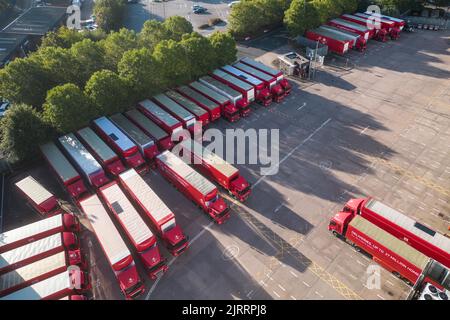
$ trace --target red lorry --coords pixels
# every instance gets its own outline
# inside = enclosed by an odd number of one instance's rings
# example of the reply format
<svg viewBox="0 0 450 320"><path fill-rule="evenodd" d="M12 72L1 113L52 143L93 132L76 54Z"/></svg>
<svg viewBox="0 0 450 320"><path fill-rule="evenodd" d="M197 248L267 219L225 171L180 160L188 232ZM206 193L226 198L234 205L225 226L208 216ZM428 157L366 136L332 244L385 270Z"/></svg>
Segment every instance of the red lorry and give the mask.
<svg viewBox="0 0 450 320"><path fill-rule="evenodd" d="M327 25L323 25L318 28L320 30L325 30L333 32L347 37L353 41L352 48L358 50L361 52L365 51L367 46L367 41L363 36L358 33L356 33L338 28L333 26Z"/></svg>
<svg viewBox="0 0 450 320"><path fill-rule="evenodd" d="M364 18L372 19L372 21L378 21L381 23L381 27L386 29L389 33L390 36L392 40L395 40L399 39L401 30L398 26L397 28L397 23L389 19L384 18L379 15L375 15L364 13L355 13L354 15L359 17Z"/></svg>
<svg viewBox="0 0 450 320"><path fill-rule="evenodd" d="M272 101L272 97L270 92L270 88L267 86L265 82L241 70L229 65L226 65L220 68L222 70L238 79L243 81L251 85L255 90L255 100L259 103L264 106L269 106Z"/></svg>
<svg viewBox="0 0 450 320"><path fill-rule="evenodd" d="M366 27L373 32L373 36L372 38L376 39L376 40L384 42L388 40L388 38L387 37L389 33L387 29L381 26L377 26L375 25L373 20L370 19L348 14L344 14L339 17L344 20L352 22Z"/></svg>
<svg viewBox="0 0 450 320"><path fill-rule="evenodd" d="M144 293L145 289L144 285L140 278L133 258L125 243L122 238L97 195L93 195L80 201L79 205L87 217L104 253L107 258L119 284L120 288L126 299L133 299Z"/></svg>
<svg viewBox="0 0 450 320"><path fill-rule="evenodd" d="M394 17L383 15L378 13L370 12L367 11L363 14L367 15L371 15L376 17L380 17L394 22L396 27L397 27L401 32L406 24L405 20L399 19Z"/></svg>
<svg viewBox="0 0 450 320"><path fill-rule="evenodd" d="M86 127L76 132L80 140L86 147L94 157L102 166L106 172L113 176L116 176L125 170L125 167L118 156L90 127Z"/></svg>
<svg viewBox="0 0 450 320"><path fill-rule="evenodd" d="M319 42L323 44L328 46L329 50L338 54L342 55L348 52L352 45L352 41L345 37L327 30L322 30L318 29L308 30L305 34L308 39Z"/></svg>
<svg viewBox="0 0 450 320"><path fill-rule="evenodd" d="M277 79L277 83L283 88L285 95L289 95L291 91L292 88L290 84L281 71L274 69L258 61L251 59L247 57L242 57L239 61L254 68L259 70L276 78Z"/></svg>
<svg viewBox="0 0 450 320"><path fill-rule="evenodd" d="M365 26L345 20L337 18L331 20L327 22L327 25L333 26L343 30L349 31L360 35L367 41L370 39L372 39L375 33L374 30L371 30Z"/></svg>
<svg viewBox="0 0 450 320"><path fill-rule="evenodd" d="M412 285L416 282L431 259L415 249L366 219L358 215L353 215L349 217L347 212L338 212L331 220L328 229L336 235L341 237L358 251L363 251L371 256L373 260L398 277L403 279ZM338 221L343 227L342 231L335 228ZM428 281L434 283L430 278Z"/></svg>
<svg viewBox="0 0 450 320"><path fill-rule="evenodd" d="M240 175L239 170L214 153L202 146L199 142L192 140L186 140L181 143L184 156L186 152L190 157L190 161L195 164L198 169L209 178L215 181L224 188L229 191L230 194L240 201L245 201L249 196L251 192L251 187L247 180Z"/></svg>
<svg viewBox="0 0 450 320"><path fill-rule="evenodd" d="M272 99L278 103L282 101L285 96L285 93L281 85L277 84L277 78L264 72L257 69L246 64L241 62L236 62L238 63L233 64L234 67L245 72L262 81L265 83L266 88L268 88L272 96Z"/></svg>
<svg viewBox="0 0 450 320"><path fill-rule="evenodd" d="M76 235L71 232L64 232L62 233L57 233L13 249L0 254L0 274L2 274L21 267L60 252L66 252L69 265L80 265L84 266L84 262L79 247L79 241Z"/></svg>
<svg viewBox="0 0 450 320"><path fill-rule="evenodd" d="M154 122L138 110L137 109L133 109L126 112L125 111L125 115L132 121L142 130L154 139L160 150L170 150L173 146L173 141L171 140L171 136Z"/></svg>
<svg viewBox="0 0 450 320"><path fill-rule="evenodd" d="M115 181L99 189L100 195L112 214L119 223L138 254L148 273L151 279L156 279L165 272L168 268L160 252L157 244L157 240L147 225L128 199L116 181ZM137 174L132 168L131 170Z"/></svg>
<svg viewBox="0 0 450 320"><path fill-rule="evenodd" d="M52 170L58 177L61 183L64 185L71 197L77 199L83 196L88 191L84 183L82 178L72 165L58 148L53 142L50 142L39 147L44 157Z"/></svg>
<svg viewBox="0 0 450 320"><path fill-rule="evenodd" d="M344 219L351 219L352 216L359 215L401 240L407 243L411 246L424 254L450 268L450 239L420 223L408 217L394 209L373 198L365 198L363 199L352 199L347 202L342 211L349 217ZM343 227L344 221L336 221L336 229L338 233ZM340 217L344 217L342 213Z"/></svg>
<svg viewBox="0 0 450 320"><path fill-rule="evenodd" d="M166 151L157 156L157 165L160 172L167 180L173 184L187 197L193 201L218 224L221 224L230 218L230 210L224 200L219 196L217 188L213 184L198 173L170 151Z"/></svg>
<svg viewBox="0 0 450 320"><path fill-rule="evenodd" d="M144 180L144 179L132 169L118 176L121 184L140 209L151 222L153 228L159 235L172 255L178 256L188 248L188 239L183 232L181 228L176 222L174 214L150 187Z"/></svg>
<svg viewBox="0 0 450 320"><path fill-rule="evenodd" d="M46 189L40 184L39 184L33 177L29 176L15 183L17 187L28 200L28 201L33 207L37 211L43 216L48 216L58 214L62 211L59 205L57 198Z"/></svg>
<svg viewBox="0 0 450 320"><path fill-rule="evenodd" d="M165 93L166 95L176 102L181 106L195 115L197 122L201 123L202 127L204 127L209 124L210 120L210 117L208 111L204 109L194 102L185 97L179 93L175 91L170 90Z"/></svg>
<svg viewBox="0 0 450 320"><path fill-rule="evenodd" d="M66 232L79 232L80 228L77 218L73 214L67 213L59 214L24 226L0 234L0 253L2 253L30 243L57 233Z"/></svg>
<svg viewBox="0 0 450 320"><path fill-rule="evenodd" d="M146 172L148 168L146 163L140 153L138 146L129 138L115 125L111 121L105 117L101 117L93 121L93 127L100 136L102 138L108 143L111 148L117 152L124 162L128 166L135 169L139 172Z"/></svg>
<svg viewBox="0 0 450 320"><path fill-rule="evenodd" d="M255 101L255 90L253 86L248 83L233 76L219 69L215 69L211 74L211 77L225 84L235 90L241 93L243 97L248 104L243 107L239 106L240 113L241 117L249 116L251 110L249 106L251 102Z"/></svg>

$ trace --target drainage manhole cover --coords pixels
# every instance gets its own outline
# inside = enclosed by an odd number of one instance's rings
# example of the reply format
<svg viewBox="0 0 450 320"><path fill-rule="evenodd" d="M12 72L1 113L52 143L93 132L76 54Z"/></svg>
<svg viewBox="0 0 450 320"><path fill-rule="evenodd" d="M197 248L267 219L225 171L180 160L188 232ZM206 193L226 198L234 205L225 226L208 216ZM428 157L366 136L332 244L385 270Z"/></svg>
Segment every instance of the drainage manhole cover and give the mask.
<svg viewBox="0 0 450 320"><path fill-rule="evenodd" d="M239 252L239 247L235 245L232 245L225 248L222 255L222 259L226 261L228 260L232 260L238 256Z"/></svg>

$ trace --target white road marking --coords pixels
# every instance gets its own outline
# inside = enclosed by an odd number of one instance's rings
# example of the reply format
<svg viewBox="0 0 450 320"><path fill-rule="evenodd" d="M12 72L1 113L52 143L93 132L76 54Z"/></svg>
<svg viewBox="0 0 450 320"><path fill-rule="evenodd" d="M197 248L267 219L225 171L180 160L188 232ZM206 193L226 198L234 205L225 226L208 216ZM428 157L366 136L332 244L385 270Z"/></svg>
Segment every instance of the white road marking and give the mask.
<svg viewBox="0 0 450 320"><path fill-rule="evenodd" d="M282 287L279 283L278 286L281 290L286 291L286 290L283 286Z"/></svg>
<svg viewBox="0 0 450 320"><path fill-rule="evenodd" d="M309 284L303 281L302 281L305 286L310 287L311 287Z"/></svg>
<svg viewBox="0 0 450 320"><path fill-rule="evenodd" d="M273 293L279 298L281 298L279 294L275 291L273 289Z"/></svg>
<svg viewBox="0 0 450 320"><path fill-rule="evenodd" d="M383 300L385 300L385 298L378 294L377 293L377 297L378 297Z"/></svg>
<svg viewBox="0 0 450 320"><path fill-rule="evenodd" d="M305 107L307 105L305 101L302 105L303 106L301 106L296 110L299 111Z"/></svg>
<svg viewBox="0 0 450 320"><path fill-rule="evenodd" d="M363 266L364 266L366 265L362 262L358 260L356 260L357 263Z"/></svg>
<svg viewBox="0 0 450 320"><path fill-rule="evenodd" d="M292 271L289 272L295 277L298 278L298 276Z"/></svg>
<svg viewBox="0 0 450 320"><path fill-rule="evenodd" d="M278 212L283 206L283 204L281 204L275 208L274 213Z"/></svg>
<svg viewBox="0 0 450 320"><path fill-rule="evenodd" d="M320 292L315 291L315 294L322 298L325 297L319 293Z"/></svg>
<svg viewBox="0 0 450 320"><path fill-rule="evenodd" d="M362 130L359 135L365 134L363 133L370 127L368 126Z"/></svg>
<svg viewBox="0 0 450 320"><path fill-rule="evenodd" d="M290 298L293 300L298 300L293 296L291 294Z"/></svg>

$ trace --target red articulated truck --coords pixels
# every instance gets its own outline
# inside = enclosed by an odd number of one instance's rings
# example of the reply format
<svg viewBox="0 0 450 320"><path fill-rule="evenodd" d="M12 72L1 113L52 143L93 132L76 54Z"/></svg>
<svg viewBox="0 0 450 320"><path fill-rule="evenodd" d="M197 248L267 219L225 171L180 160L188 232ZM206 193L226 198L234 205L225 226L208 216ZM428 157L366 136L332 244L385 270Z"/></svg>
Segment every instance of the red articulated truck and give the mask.
<svg viewBox="0 0 450 320"><path fill-rule="evenodd" d="M17 187L21 192L28 200L35 210L39 212L43 216L48 216L58 214L62 212L58 202L57 198L46 189L40 184L39 184L33 177L29 176L15 183Z"/></svg>
<svg viewBox="0 0 450 320"><path fill-rule="evenodd" d="M306 31L306 37L311 40L319 42L328 46L329 50L341 55L346 54L351 46L352 48L352 40L348 39L348 37L326 30L322 30L318 28L316 29Z"/></svg>
<svg viewBox="0 0 450 320"><path fill-rule="evenodd" d="M399 39L401 30L397 27L397 23L389 19L384 18L378 15L374 15L365 13L356 13L353 15L363 18L368 18L373 20L371 21L378 21L381 23L381 27L386 29L389 33L390 36L392 40L396 40Z"/></svg>
<svg viewBox="0 0 450 320"><path fill-rule="evenodd" d="M398 277L405 280L410 284L414 284L418 279L430 261L430 258L415 249L369 221L360 216L355 215L350 219L345 220L346 213L339 212L331 221L328 229L335 232L334 223L337 220L345 221L344 229L338 235L353 246L358 251L363 251L370 255L373 260ZM345 216L340 217L341 213Z"/></svg>
<svg viewBox="0 0 450 320"><path fill-rule="evenodd" d="M374 30L369 29L365 26L342 19L337 18L331 20L327 22L327 25L333 26L337 28L358 34L363 37L366 41L373 38L375 34Z"/></svg>
<svg viewBox="0 0 450 320"><path fill-rule="evenodd" d="M206 96L187 86L180 86L182 87L176 88L177 92L191 101L195 103L203 109L208 112L210 121L211 122L218 120L221 116L221 108L220 104L210 99ZM229 121L227 117L228 122Z"/></svg>
<svg viewBox="0 0 450 320"><path fill-rule="evenodd" d="M100 189L100 194L105 203L109 208L111 213L119 223L138 254L150 278L154 280L164 273L168 268L163 257L162 257L157 244L157 240L147 225L128 199L120 187L118 183L114 181L110 184L105 186Z"/></svg>
<svg viewBox="0 0 450 320"><path fill-rule="evenodd" d="M120 288L126 299L133 299L144 293L145 289L144 285L140 278L133 258L121 236L116 228L97 195L93 195L80 202L80 206L90 221L92 228L111 266L119 284Z"/></svg>
<svg viewBox="0 0 450 320"><path fill-rule="evenodd" d="M277 78L271 75L270 75L241 62L238 62L232 65L238 69L243 71L264 82L265 85L269 90L272 96L272 99L278 103L282 101L285 96L285 93L282 87L277 82Z"/></svg>
<svg viewBox="0 0 450 320"><path fill-rule="evenodd" d="M370 19L348 14L343 14L340 18L344 20L348 21L364 26L373 31L374 34L373 37L376 40L383 42L387 41L388 39L387 37L389 33L387 29L382 27L383 26L377 26L375 25L373 20Z"/></svg>
<svg viewBox="0 0 450 320"><path fill-rule="evenodd" d="M255 90L253 86L242 80L240 80L233 76L221 70L217 69L211 73L211 77L225 84L235 90L239 92L243 95L243 99L249 104L244 107L238 105L240 112L241 117L249 116L251 110L249 106L251 102L255 101Z"/></svg>
<svg viewBox="0 0 450 320"><path fill-rule="evenodd" d="M28 286L36 282L41 281L62 272L67 270L70 265L65 252L60 252L53 255L34 262L0 275L0 297L2 297Z"/></svg>
<svg viewBox="0 0 450 320"><path fill-rule="evenodd" d="M247 57L240 58L240 62L250 66L274 77L277 79L277 83L283 88L285 95L289 95L291 91L292 88L290 84L281 71L274 69L260 62L254 60Z"/></svg>
<svg viewBox="0 0 450 320"><path fill-rule="evenodd" d="M352 199L348 201L338 218L344 218L344 220L336 220L334 229L340 234L346 219L351 219L352 216L359 215L401 240L407 243L414 248L444 265L450 268L450 239L420 223L408 217L394 209L373 198L365 199Z"/></svg>
<svg viewBox="0 0 450 320"><path fill-rule="evenodd" d="M340 34L340 35L345 36L353 42L351 47L361 52L365 51L367 46L367 41L360 34L340 29L336 27L328 25L324 25L317 28L320 30L325 30Z"/></svg>
<svg viewBox="0 0 450 320"><path fill-rule="evenodd" d="M201 172L209 178L215 181L224 188L229 191L230 194L240 201L245 201L249 196L251 192L251 187L247 180L240 175L239 170L214 153L202 146L199 142L192 140L184 140L181 144L183 155L189 155L190 163L196 164L196 166L199 170Z"/></svg>
<svg viewBox="0 0 450 320"><path fill-rule="evenodd" d="M227 73L251 85L255 90L255 100L262 105L266 106L270 105L272 101L272 97L270 93L269 87L266 86L265 82L241 70L229 65L226 65L220 68Z"/></svg>
<svg viewBox="0 0 450 320"><path fill-rule="evenodd" d="M153 163L155 156L160 153L160 152L155 141L131 121L121 113L116 113L108 118L121 130L125 133L127 137L131 139L137 146L143 157Z"/></svg>
<svg viewBox="0 0 450 320"><path fill-rule="evenodd" d="M73 163L79 170L92 187L98 188L110 181L107 177L102 167L76 137L73 133L68 134L58 138L59 142L66 153Z"/></svg>
<svg viewBox="0 0 450 320"><path fill-rule="evenodd" d="M167 248L173 256L178 256L188 248L188 239L183 232L180 226L176 224L175 216L173 213L142 178L134 170L130 169L119 176L119 180L121 184L140 209L148 218L151 221L153 228L163 240Z"/></svg>
<svg viewBox="0 0 450 320"><path fill-rule="evenodd" d="M394 22L396 27L401 31L402 31L406 23L405 20L399 19L394 17L383 15L378 13L370 12L367 11L363 14L371 16L370 15L377 17L380 17Z"/></svg>
<svg viewBox="0 0 450 320"><path fill-rule="evenodd" d="M113 150L115 150L122 159L126 165L137 170L139 172L147 172L147 166L145 161L141 155L139 149L133 141L129 138L115 125L111 121L105 117L101 117L93 121L93 127L100 136L102 138L106 141Z"/></svg>
<svg viewBox="0 0 450 320"><path fill-rule="evenodd" d="M87 127L77 131L77 135L82 143L83 143L90 152L108 173L113 176L116 176L122 172L125 171L125 167L116 153L89 127Z"/></svg>
<svg viewBox="0 0 450 320"><path fill-rule="evenodd" d="M196 119L195 115L185 109L172 99L167 96L168 95L163 94L159 94L152 97L153 101L157 103L162 108L173 116L183 124L183 127L191 132L191 134L196 134L197 132L201 132L202 128L196 125Z"/></svg>
<svg viewBox="0 0 450 320"><path fill-rule="evenodd" d="M198 122L201 122L202 127L204 127L209 124L210 120L210 117L208 111L204 109L194 102L185 97L179 93L175 91L170 90L165 93L167 96L176 102L181 106L193 114Z"/></svg>
<svg viewBox="0 0 450 320"><path fill-rule="evenodd" d="M0 253L2 253L41 239L57 233L66 232L79 232L80 228L77 218L73 214L67 213L59 214L18 228L0 234Z"/></svg>
<svg viewBox="0 0 450 320"><path fill-rule="evenodd" d="M138 109L162 128L171 135L172 142L174 136L179 134L183 129L183 124L169 113L159 106L154 102L147 99L142 101L138 105Z"/></svg>
<svg viewBox="0 0 450 320"><path fill-rule="evenodd" d="M89 276L86 272L79 270L68 270L57 274L47 279L38 282L1 298L0 300L56 300L68 297L75 298L72 300L84 300L82 294L91 289L90 288Z"/></svg>
<svg viewBox="0 0 450 320"><path fill-rule="evenodd" d="M161 173L167 180L173 184L186 196L194 202L217 223L221 224L230 218L230 210L224 200L219 196L217 188L208 180L202 176L170 151L166 151L157 156L157 166Z"/></svg>
<svg viewBox="0 0 450 320"><path fill-rule="evenodd" d="M83 266L85 265L79 249L79 241L76 235L70 232L65 232L61 233L57 233L13 249L0 254L0 275L8 272L60 252L66 252L69 265L78 265Z"/></svg>
<svg viewBox="0 0 450 320"><path fill-rule="evenodd" d="M71 197L77 199L81 197L88 192L82 178L72 165L63 154L52 141L48 143L41 146L40 145L40 149L52 170L58 177L60 181L64 185Z"/></svg>
<svg viewBox="0 0 450 320"><path fill-rule="evenodd" d="M137 109L133 109L126 112L125 115L129 119L134 123L142 130L147 134L154 139L159 149L163 151L171 149L174 145L169 134L161 128L154 122L138 110Z"/></svg>

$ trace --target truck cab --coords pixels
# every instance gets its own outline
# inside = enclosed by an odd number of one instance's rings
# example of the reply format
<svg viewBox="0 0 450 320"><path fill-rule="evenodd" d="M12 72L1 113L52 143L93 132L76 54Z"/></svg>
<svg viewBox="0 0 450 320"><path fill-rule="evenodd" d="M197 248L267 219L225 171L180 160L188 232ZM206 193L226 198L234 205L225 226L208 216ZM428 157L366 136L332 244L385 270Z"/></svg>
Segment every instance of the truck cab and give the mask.
<svg viewBox="0 0 450 320"><path fill-rule="evenodd" d="M72 232L79 232L80 230L80 226L77 218L72 214L67 213L62 215L62 222L64 229L64 230Z"/></svg>
<svg viewBox="0 0 450 320"><path fill-rule="evenodd" d="M141 281L137 272L136 266L131 255L123 259L113 266L114 271L118 280L120 287L125 296L127 300L135 298L142 294L145 290L143 283Z"/></svg>
<svg viewBox="0 0 450 320"><path fill-rule="evenodd" d="M167 247L173 256L177 256L181 254L188 246L188 237L185 236L180 227L176 224L173 219L162 226L163 239L165 242Z"/></svg>
<svg viewBox="0 0 450 320"><path fill-rule="evenodd" d="M147 248L140 251L138 251L142 262L143 262L149 275L152 280L156 279L165 272L167 271L168 267L167 267L165 259L162 257L156 242L156 237L149 239L149 243L142 243L141 246Z"/></svg>
<svg viewBox="0 0 450 320"><path fill-rule="evenodd" d="M208 196L205 204L208 208L208 212L210 216L214 219L217 224L222 224L227 220L230 218L230 210L224 200L217 194L216 194L209 200L208 201Z"/></svg>
<svg viewBox="0 0 450 320"><path fill-rule="evenodd" d="M284 78L280 80L279 83L283 89L285 95L289 95L291 91L292 88L290 84L287 79Z"/></svg>
<svg viewBox="0 0 450 320"><path fill-rule="evenodd" d="M230 190L233 195L240 201L242 202L246 200L249 196L251 192L251 186L249 182L241 176L239 174L235 179L231 180L230 185Z"/></svg>
<svg viewBox="0 0 450 320"><path fill-rule="evenodd" d="M240 110L242 111L241 112L247 108L249 108L249 104L248 103L245 99L242 99L237 102L236 106L234 106L230 103L224 106L222 112L223 117L231 123L236 122L240 119Z"/></svg>
<svg viewBox="0 0 450 320"><path fill-rule="evenodd" d="M347 227L354 215L353 214L349 212L345 212L341 211L334 215L330 221L328 226L328 230L332 232L334 236L341 237L345 237Z"/></svg>
<svg viewBox="0 0 450 320"><path fill-rule="evenodd" d="M85 266L85 262L82 255L81 254L79 244L79 240L77 236L73 233L71 232L63 232L62 235L63 244L67 251L67 255L69 263L69 265L72 265Z"/></svg>

